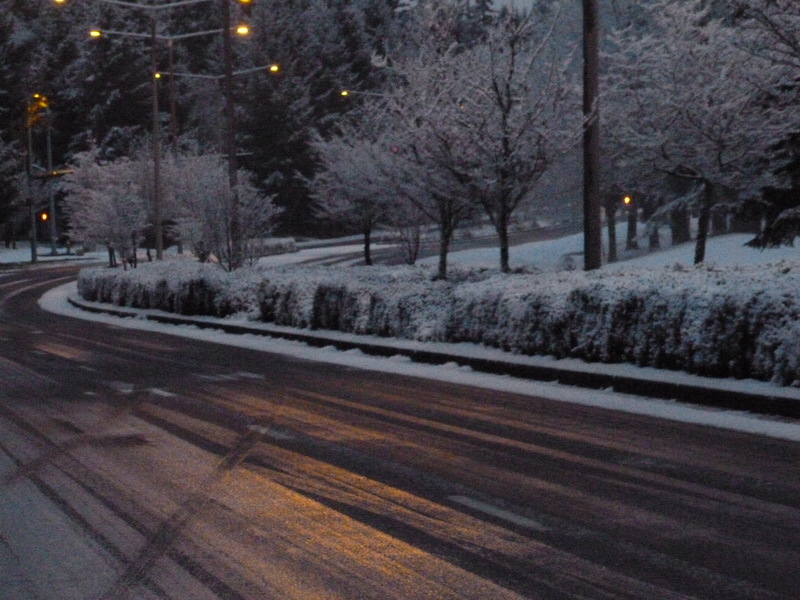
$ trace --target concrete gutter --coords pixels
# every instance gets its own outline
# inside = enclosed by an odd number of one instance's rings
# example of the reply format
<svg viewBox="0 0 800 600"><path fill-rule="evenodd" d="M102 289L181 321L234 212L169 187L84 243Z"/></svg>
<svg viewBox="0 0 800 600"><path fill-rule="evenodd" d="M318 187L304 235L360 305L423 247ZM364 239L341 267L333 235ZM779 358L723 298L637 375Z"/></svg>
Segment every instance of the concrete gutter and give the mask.
<svg viewBox="0 0 800 600"><path fill-rule="evenodd" d="M143 319L164 324L193 326L203 329L213 329L232 334L251 334L302 342L314 347L334 347L340 350L357 349L368 355L386 357L401 355L419 363L438 365L453 363L481 372L600 390L610 388L617 392L751 413L800 419L800 389L775 386L762 382L718 379L649 368L632 369L631 365L591 364L576 360L556 360L551 358L516 355L498 350L476 349L473 345L459 344L429 343L317 330L300 329L263 323L248 323L208 317L189 317L152 310L132 309L91 302L70 295L68 300L71 305L85 311L122 317Z"/></svg>

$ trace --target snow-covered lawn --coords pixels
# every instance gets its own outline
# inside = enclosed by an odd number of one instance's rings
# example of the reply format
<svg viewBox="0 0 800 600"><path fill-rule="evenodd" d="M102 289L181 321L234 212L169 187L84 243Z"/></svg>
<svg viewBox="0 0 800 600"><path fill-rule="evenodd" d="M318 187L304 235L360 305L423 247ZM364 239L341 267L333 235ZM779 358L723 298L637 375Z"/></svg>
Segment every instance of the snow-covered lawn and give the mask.
<svg viewBox="0 0 800 600"><path fill-rule="evenodd" d="M265 266L280 266L291 265L320 260L363 251L363 244L344 244L342 245L329 246L310 248L301 248L296 252L275 255L263 257L259 259L258 264ZM371 249L376 250L391 247L391 244L373 244Z"/></svg>
<svg viewBox="0 0 800 600"><path fill-rule="evenodd" d="M43 263L58 262L68 260L79 260L95 261L105 259L105 252L90 252L79 256L73 251L71 255L67 255L65 247L57 246L58 256L50 256L50 245L47 243L39 243L37 250L37 260ZM0 264L16 264L29 263L31 259L31 253L29 241L18 241L15 248L6 248L0 244Z"/></svg>
<svg viewBox="0 0 800 600"><path fill-rule="evenodd" d="M742 266L766 264L787 259L800 260L800 247L784 247L762 250L746 247L745 243L753 239L753 234L732 234L709 238L705 260L709 264L723 266ZM562 269L569 263L572 268L582 269L583 233L556 239L519 245L510 249L511 267L534 267L547 270ZM603 269L617 270L632 267L655 267L679 264L689 266L693 264L695 244L691 242L662 250L644 254L614 263L604 265ZM494 247L454 252L449 255L449 262L465 267L497 268L499 261L499 251ZM627 253L624 249L625 239L625 225L618 228L618 245L620 257L624 258ZM432 257L421 260L420 264L435 264L438 258ZM603 235L604 248L608 245L605 229ZM668 236L664 235L665 247L669 242ZM640 240L640 245L646 244L646 240ZM640 236L645 232L640 228Z"/></svg>

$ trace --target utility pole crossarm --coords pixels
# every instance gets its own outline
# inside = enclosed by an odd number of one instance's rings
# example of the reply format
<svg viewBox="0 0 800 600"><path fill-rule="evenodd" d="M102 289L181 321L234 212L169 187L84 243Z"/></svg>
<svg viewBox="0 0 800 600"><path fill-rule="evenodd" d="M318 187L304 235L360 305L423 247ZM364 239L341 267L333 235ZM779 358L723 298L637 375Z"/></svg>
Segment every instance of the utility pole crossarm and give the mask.
<svg viewBox="0 0 800 600"><path fill-rule="evenodd" d="M161 10L165 10L182 6L191 5L205 2L209 2L212 0L181 0L164 4L153 4L151 5L132 2L128 2L124 0L97 0L102 3L152 12L155 12Z"/></svg>

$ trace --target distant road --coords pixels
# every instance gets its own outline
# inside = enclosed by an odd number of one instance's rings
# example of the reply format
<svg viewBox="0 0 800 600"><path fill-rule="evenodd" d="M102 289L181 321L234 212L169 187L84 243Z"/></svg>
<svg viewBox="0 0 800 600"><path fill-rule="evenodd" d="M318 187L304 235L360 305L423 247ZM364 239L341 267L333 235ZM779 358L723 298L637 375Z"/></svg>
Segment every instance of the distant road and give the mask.
<svg viewBox="0 0 800 600"><path fill-rule="evenodd" d="M63 317L40 311L35 301L47 289L75 275L75 267L0 274L0 598L7 600L228 599L479 600L528 599L725 600L800 599L800 444L611 411L309 361Z"/></svg>

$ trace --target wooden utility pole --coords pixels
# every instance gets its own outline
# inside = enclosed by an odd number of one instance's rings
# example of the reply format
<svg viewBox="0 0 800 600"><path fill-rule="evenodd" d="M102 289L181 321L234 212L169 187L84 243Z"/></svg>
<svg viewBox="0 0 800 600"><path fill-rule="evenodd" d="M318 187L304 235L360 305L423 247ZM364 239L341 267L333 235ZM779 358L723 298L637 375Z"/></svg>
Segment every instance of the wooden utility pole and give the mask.
<svg viewBox="0 0 800 600"><path fill-rule="evenodd" d="M224 142L228 163L231 206L230 204L230 224L229 241L230 263L231 268L237 268L241 262L241 228L237 192L237 172L238 168L236 155L235 112L233 89L233 52L231 34L231 22L229 0L220 0L222 5L223 53L224 72L223 77L223 88L225 100L225 123Z"/></svg>
<svg viewBox="0 0 800 600"><path fill-rule="evenodd" d="M598 88L599 90L599 35L598 31L599 15L597 0L583 0L583 52L584 56L583 77L583 112L585 120L583 142L583 165L584 243L584 270L598 269L602 263L601 231L599 180L600 162Z"/></svg>

